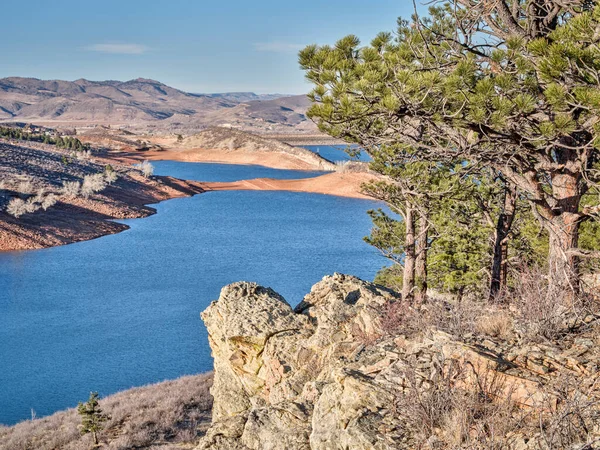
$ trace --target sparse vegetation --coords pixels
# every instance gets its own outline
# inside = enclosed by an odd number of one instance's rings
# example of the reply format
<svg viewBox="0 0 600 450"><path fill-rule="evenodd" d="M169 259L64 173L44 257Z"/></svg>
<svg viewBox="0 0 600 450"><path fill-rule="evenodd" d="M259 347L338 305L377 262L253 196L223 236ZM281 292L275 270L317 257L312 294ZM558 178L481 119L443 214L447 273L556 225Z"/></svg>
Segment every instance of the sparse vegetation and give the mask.
<svg viewBox="0 0 600 450"><path fill-rule="evenodd" d="M163 450L171 450L180 449L179 443L195 444L207 427L211 414L212 398L208 390L212 382L212 374L203 374L132 389L99 400L99 406L109 417L103 424L103 429L97 433L98 441L104 450L121 450L159 448ZM48 417L25 421L12 427L0 427L0 450L80 450L90 446L92 440L89 434L82 436L78 428L82 419L74 408Z"/></svg>
<svg viewBox="0 0 600 450"><path fill-rule="evenodd" d="M16 218L20 218L23 214L27 213L27 209L26 202L19 198L13 198L8 204L7 208L7 212Z"/></svg>
<svg viewBox="0 0 600 450"><path fill-rule="evenodd" d="M429 387L424 389L418 384L419 372L413 367L407 367L404 376L408 385L404 391L397 393L394 411L409 436L407 448L450 450L460 449L477 450L500 450L520 448L534 437L537 444L535 448L540 450L585 449L594 449L595 439L590 436L600 417L597 386L577 386L572 377L562 379L542 389L542 394L533 399L522 399L516 393L517 387L488 365L478 367L453 360L446 360L440 354L436 366L441 368ZM523 407L522 401L527 401L529 406Z"/></svg>
<svg viewBox="0 0 600 450"><path fill-rule="evenodd" d="M65 197L70 198L74 198L78 196L80 192L81 188L81 183L77 181L69 182L68 180L67 182L63 182L62 191L62 193Z"/></svg>
<svg viewBox="0 0 600 450"><path fill-rule="evenodd" d="M144 161L138 164L134 165L134 167L141 171L144 177L148 178L149 177L154 173L154 167L149 161L145 160Z"/></svg>
<svg viewBox="0 0 600 450"><path fill-rule="evenodd" d="M87 161L91 159L92 155L91 151L89 150L84 150L76 152L75 151L74 155L77 160L83 161Z"/></svg>
<svg viewBox="0 0 600 450"><path fill-rule="evenodd" d="M30 179L27 179L27 180L20 182L17 187L17 192L21 193L22 194L31 194L35 191L35 187Z"/></svg>
<svg viewBox="0 0 600 450"><path fill-rule="evenodd" d="M103 423L110 419L107 415L103 413L99 405L99 396L97 392L91 392L87 402L78 404L77 411L81 418L80 433L83 435L90 433L92 437L93 447L98 446L98 434L103 428Z"/></svg>
<svg viewBox="0 0 600 450"><path fill-rule="evenodd" d="M50 193L43 198L40 204L41 204L42 209L46 210L51 207L55 205L58 199L56 195L54 193Z"/></svg>
<svg viewBox="0 0 600 450"><path fill-rule="evenodd" d="M107 165L105 168L104 175L105 181L110 185L115 182L118 178L117 174L111 165Z"/></svg>
<svg viewBox="0 0 600 450"><path fill-rule="evenodd" d="M25 199L16 197L10 200L6 208L7 213L16 218L18 218L25 214L29 214L41 209L46 210L57 203L57 199L56 195L52 193L46 194L44 189L39 189L36 195ZM32 190L28 188L28 193Z"/></svg>
<svg viewBox="0 0 600 450"><path fill-rule="evenodd" d="M105 180L104 174L96 174L86 175L83 180L80 191L81 195L85 198L89 198L89 196L93 194L101 191L105 189L107 184Z"/></svg>
<svg viewBox="0 0 600 450"><path fill-rule="evenodd" d="M388 335L405 335L412 336L423 333L433 328L442 330L460 338L470 334L484 335L509 341L517 338L522 342L548 342L569 335L587 330L586 322L600 314L600 304L587 295L582 294L574 299L570 296L554 296L550 294L548 282L539 272L524 271L517 279L517 284L494 299L479 298L475 296L468 296L461 299L452 296L442 297L434 293L421 304L414 304L402 299L392 302L385 307L382 314L382 329Z"/></svg>

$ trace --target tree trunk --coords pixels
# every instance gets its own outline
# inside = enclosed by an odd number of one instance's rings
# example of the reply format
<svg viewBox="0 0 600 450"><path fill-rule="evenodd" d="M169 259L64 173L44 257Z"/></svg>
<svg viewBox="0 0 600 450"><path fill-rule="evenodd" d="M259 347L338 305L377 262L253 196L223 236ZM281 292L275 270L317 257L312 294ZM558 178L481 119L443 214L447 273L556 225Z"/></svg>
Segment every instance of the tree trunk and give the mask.
<svg viewBox="0 0 600 450"><path fill-rule="evenodd" d="M405 217L406 236L405 239L405 251L404 264L403 283L402 298L405 300L412 301L414 296L415 272L416 255L415 254L415 209L411 206L407 205Z"/></svg>
<svg viewBox="0 0 600 450"><path fill-rule="evenodd" d="M516 186L507 181L504 188L502 210L500 214L496 225L493 257L491 270L490 299L494 298L506 287L507 273L508 268L507 263L509 235L516 212L517 192Z"/></svg>
<svg viewBox="0 0 600 450"><path fill-rule="evenodd" d="M580 220L579 207L581 196L578 177L569 173L561 173L552 176L552 194L557 203L551 211L546 211L543 224L549 233L549 267L548 278L550 291L556 295L561 295L568 292L577 293L579 286L578 258L568 251L578 246Z"/></svg>
<svg viewBox="0 0 600 450"><path fill-rule="evenodd" d="M419 223L417 240L416 245L415 279L416 288L415 295L415 301L418 303L422 303L426 300L427 292L427 255L429 242L428 241L429 222L427 214L423 212L419 212Z"/></svg>
<svg viewBox="0 0 600 450"><path fill-rule="evenodd" d="M578 244L579 220L579 216L575 214L564 213L547 223L546 229L549 231L550 236L549 241L549 282L551 292L558 294L569 292L576 293L579 289L579 281L578 258L569 252L570 249L576 248Z"/></svg>

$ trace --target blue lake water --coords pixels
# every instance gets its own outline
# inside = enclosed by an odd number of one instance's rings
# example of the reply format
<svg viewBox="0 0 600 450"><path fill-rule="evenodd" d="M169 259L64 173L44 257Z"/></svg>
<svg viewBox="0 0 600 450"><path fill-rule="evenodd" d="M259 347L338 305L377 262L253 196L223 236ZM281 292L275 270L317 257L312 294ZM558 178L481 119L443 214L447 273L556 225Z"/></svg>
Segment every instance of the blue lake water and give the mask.
<svg viewBox="0 0 600 450"><path fill-rule="evenodd" d="M344 150L349 146L345 145L338 145L334 146L326 145L308 145L302 147L314 152L327 159L333 162L340 161L355 160L367 162L372 160L366 153L362 152L355 158L352 157Z"/></svg>
<svg viewBox="0 0 600 450"><path fill-rule="evenodd" d="M32 408L39 417L75 405L94 389L104 396L131 387L211 370L212 362L205 329L198 314L217 298L222 285L241 280L254 281L274 288L293 304L297 304L315 282L336 271L353 274L370 280L385 262L379 253L361 240L370 230L370 221L365 212L380 205L374 202L314 194L252 191L245 192L225 191L172 200L155 205L158 213L148 218L124 221L132 228L116 235L50 249L0 254L0 423L11 424L30 417ZM155 172L189 179L221 181L261 177L296 178L315 175L305 172L281 171L252 166L159 162Z"/></svg>

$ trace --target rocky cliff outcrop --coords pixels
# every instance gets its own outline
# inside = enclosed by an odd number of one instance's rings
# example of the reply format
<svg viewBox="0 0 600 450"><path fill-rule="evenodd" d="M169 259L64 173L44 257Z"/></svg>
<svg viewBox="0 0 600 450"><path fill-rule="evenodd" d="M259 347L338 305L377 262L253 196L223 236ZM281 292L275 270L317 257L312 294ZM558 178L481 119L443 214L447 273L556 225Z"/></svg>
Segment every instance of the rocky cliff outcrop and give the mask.
<svg viewBox="0 0 600 450"><path fill-rule="evenodd" d="M591 339L574 340L567 350L538 345L528 347L471 336L459 340L449 334L433 329L416 337L386 334L381 321L387 305L399 299L393 292L354 277L337 274L320 281L295 309L273 290L250 283L236 283L223 288L220 298L202 313L215 361L214 384L211 391L214 397L212 425L198 447L202 449L405 449L416 448L415 431L422 425L414 421L425 421L436 415L436 411L428 416L427 408L438 408L457 423L444 426L460 444L454 448L546 448L533 444L548 436L535 435L535 424L528 436L518 432L516 422L512 422L515 411L543 404L542 410L555 409L561 400L540 387L567 376L576 376L578 385L587 385L586 404L597 402L595 384L597 380L598 342ZM510 408L495 408L492 419L507 427L502 438L507 445L463 447L460 442L475 438L476 422L490 404L511 398ZM446 432L433 423L431 436L426 436L427 445L418 448L449 448L436 443L436 437ZM581 420L593 422L598 409L591 408ZM591 440L600 430L591 425L584 429ZM427 404L422 415L412 404ZM479 386L475 396L467 395L472 386ZM464 369L459 372L448 369L457 365ZM448 396L455 391L466 392L458 396ZM449 405L456 402L469 406Z"/></svg>

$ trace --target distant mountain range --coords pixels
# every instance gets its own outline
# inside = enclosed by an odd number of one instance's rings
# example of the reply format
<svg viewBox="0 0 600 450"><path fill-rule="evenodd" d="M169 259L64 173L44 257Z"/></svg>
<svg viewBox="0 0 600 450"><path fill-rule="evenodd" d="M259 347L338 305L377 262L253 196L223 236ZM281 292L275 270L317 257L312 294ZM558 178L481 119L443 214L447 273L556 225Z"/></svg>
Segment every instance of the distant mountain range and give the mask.
<svg viewBox="0 0 600 450"><path fill-rule="evenodd" d="M82 125L111 124L133 128L148 128L169 131L191 131L214 125L229 126L250 131L299 132L316 130L315 125L304 116L310 103L306 95L288 96L278 94L258 95L250 92L207 94L187 93L154 80L140 78L128 81L92 81L81 79L75 81L45 80L30 78L11 77L0 79L0 121L12 121Z"/></svg>
<svg viewBox="0 0 600 450"><path fill-rule="evenodd" d="M198 94L199 95L204 95L213 98L236 102L240 103L243 102L258 101L273 100L286 97L290 97L293 95L285 94L256 94L252 92L230 92L226 93Z"/></svg>

